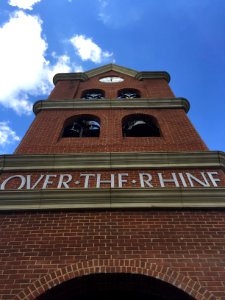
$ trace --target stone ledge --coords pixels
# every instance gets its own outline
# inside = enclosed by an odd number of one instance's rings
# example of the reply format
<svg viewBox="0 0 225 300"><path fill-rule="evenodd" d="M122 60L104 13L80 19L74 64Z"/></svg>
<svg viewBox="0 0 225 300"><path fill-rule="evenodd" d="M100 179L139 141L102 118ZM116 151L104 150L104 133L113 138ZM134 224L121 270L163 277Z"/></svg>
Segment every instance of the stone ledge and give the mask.
<svg viewBox="0 0 225 300"><path fill-rule="evenodd" d="M60 73L56 74L53 78L53 82L55 86L56 85L58 81L73 80L77 80L84 81L88 80L88 76L84 73L80 72L76 73Z"/></svg>
<svg viewBox="0 0 225 300"><path fill-rule="evenodd" d="M9 191L1 191L0 196L0 211L11 210L32 210L55 209L71 209L120 208L225 208L225 188L159 188L153 188L151 189L103 189L99 190L95 189L82 189L59 190L53 189L49 190Z"/></svg>
<svg viewBox="0 0 225 300"><path fill-rule="evenodd" d="M117 152L113 153L88 153L66 154L44 154L22 155L0 155L0 171L3 172L26 171L30 170L38 171L43 170L47 171L58 170L96 170L103 169L107 170L116 169L118 170L123 169L129 170L130 169L160 169L183 168L219 168L225 171L225 153L218 151L206 151L202 152L150 152L136 153L132 152L124 153Z"/></svg>
<svg viewBox="0 0 225 300"><path fill-rule="evenodd" d="M189 111L190 107L189 101L184 98L156 98L152 99L142 98L136 99L124 99L126 100L116 99L113 100L109 99L92 100L78 99L52 100L51 101L45 100L40 100L33 104L33 112L36 114L44 110L57 110L62 109L60 110L74 109L72 110L79 109L94 109L103 109L134 108L157 109L172 109L170 108L184 109L186 113Z"/></svg>
<svg viewBox="0 0 225 300"><path fill-rule="evenodd" d="M163 71L159 72L155 71L156 72L152 71L152 72L145 71L143 72L138 72L135 77L135 78L139 80L148 79L165 79L169 84L170 80L170 76L169 73Z"/></svg>

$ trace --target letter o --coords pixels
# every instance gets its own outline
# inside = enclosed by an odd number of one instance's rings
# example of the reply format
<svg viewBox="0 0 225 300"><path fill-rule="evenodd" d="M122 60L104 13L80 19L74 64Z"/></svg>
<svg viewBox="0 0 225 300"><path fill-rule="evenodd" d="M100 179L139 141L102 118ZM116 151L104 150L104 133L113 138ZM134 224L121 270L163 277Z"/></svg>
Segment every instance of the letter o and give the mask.
<svg viewBox="0 0 225 300"><path fill-rule="evenodd" d="M21 181L20 185L17 187L17 191L18 190L22 189L25 185L26 184L26 180L24 176L22 175L13 175L15 176L11 176L6 179L5 179L1 185L1 190L5 190L5 187L7 183L11 180L16 179L14 178L19 178Z"/></svg>

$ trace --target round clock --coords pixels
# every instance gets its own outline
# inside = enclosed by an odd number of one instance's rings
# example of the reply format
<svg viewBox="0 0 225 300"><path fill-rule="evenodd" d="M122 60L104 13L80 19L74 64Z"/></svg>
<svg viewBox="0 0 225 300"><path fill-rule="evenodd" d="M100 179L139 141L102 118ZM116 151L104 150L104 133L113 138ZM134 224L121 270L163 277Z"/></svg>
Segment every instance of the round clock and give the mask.
<svg viewBox="0 0 225 300"><path fill-rule="evenodd" d="M106 83L116 83L124 81L124 79L120 77L114 76L106 76L108 77L104 77L98 80L101 82Z"/></svg>

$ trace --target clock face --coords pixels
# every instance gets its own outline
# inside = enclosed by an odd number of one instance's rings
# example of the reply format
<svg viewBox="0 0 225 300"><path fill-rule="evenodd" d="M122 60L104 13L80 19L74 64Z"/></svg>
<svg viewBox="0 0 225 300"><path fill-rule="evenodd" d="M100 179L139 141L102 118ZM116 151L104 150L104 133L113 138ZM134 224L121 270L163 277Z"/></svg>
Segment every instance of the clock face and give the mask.
<svg viewBox="0 0 225 300"><path fill-rule="evenodd" d="M99 80L100 82L107 83L116 83L124 81L124 79L120 77L114 76L107 76L109 77L104 77Z"/></svg>

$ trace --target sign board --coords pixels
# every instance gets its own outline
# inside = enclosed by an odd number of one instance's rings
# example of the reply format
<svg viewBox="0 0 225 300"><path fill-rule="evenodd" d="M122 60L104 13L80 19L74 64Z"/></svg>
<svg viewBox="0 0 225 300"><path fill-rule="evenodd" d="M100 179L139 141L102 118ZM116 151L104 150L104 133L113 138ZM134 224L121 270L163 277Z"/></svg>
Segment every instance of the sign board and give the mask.
<svg viewBox="0 0 225 300"><path fill-rule="evenodd" d="M218 187L220 184L220 174L216 171L197 172L198 174L190 172L146 172L140 172L136 172L131 174L128 172L121 172L104 174L100 172L93 172L89 173L83 172L74 174L70 173L48 174L14 174L0 180L0 190L24 190L45 189L49 189L53 188L58 189L69 189L76 188L83 189L94 188L98 189L103 188L136 188L145 188L150 189L155 187L159 188L170 187L180 188L208 187Z"/></svg>

